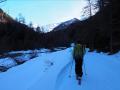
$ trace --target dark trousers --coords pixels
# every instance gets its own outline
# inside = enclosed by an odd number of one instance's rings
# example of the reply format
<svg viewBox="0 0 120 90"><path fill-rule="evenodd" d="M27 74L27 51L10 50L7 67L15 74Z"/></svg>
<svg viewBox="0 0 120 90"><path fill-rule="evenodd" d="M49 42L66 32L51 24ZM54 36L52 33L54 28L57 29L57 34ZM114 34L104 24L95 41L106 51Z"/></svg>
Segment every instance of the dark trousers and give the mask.
<svg viewBox="0 0 120 90"><path fill-rule="evenodd" d="M75 72L77 77L82 77L83 73L82 69L83 59L81 58L76 58L75 61Z"/></svg>

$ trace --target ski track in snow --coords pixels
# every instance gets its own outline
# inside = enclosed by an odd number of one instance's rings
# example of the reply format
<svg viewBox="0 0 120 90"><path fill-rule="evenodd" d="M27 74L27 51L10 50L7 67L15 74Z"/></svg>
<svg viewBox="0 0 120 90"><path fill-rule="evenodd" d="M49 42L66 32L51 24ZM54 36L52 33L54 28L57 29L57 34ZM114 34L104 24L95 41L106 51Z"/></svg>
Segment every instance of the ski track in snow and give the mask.
<svg viewBox="0 0 120 90"><path fill-rule="evenodd" d="M63 56L62 52L60 55L59 53L59 51L57 55L56 53L56 57L54 58L55 62L54 60L54 65L50 67L50 69L45 72L43 76L39 78L40 79L36 81L32 86L27 89L28 90L56 90L55 87L57 85L60 83L57 84L56 81L60 79L58 78L65 73L63 72L66 71L66 70L70 64L71 60L71 57L67 58L69 57L64 57L64 59L59 58L59 57L63 57ZM69 53L65 53L65 55L71 54ZM49 58L53 58L51 57L52 53L49 57L48 55Z"/></svg>
<svg viewBox="0 0 120 90"><path fill-rule="evenodd" d="M72 61L71 61L63 67L60 71L57 76L55 87L55 89L53 90L58 90L60 86L61 85L63 80L66 75L69 75L67 74L68 72L69 69L70 71L71 64L74 62ZM73 66L72 65L72 67L73 67ZM68 76L68 77L69 77L70 76Z"/></svg>
<svg viewBox="0 0 120 90"><path fill-rule="evenodd" d="M75 65L74 60L73 62L69 62L65 67L61 69L60 74L59 72L58 77L56 81L55 89L53 90L79 90L77 89L82 90L83 86L82 88L83 84L86 84L86 77L88 76L84 75L83 75L82 79L81 83L82 81L81 85L78 85L78 81L76 80L75 69ZM74 89L69 87L74 86L75 88ZM72 66L72 71L71 68L71 64ZM83 67L83 71L84 73L84 69Z"/></svg>

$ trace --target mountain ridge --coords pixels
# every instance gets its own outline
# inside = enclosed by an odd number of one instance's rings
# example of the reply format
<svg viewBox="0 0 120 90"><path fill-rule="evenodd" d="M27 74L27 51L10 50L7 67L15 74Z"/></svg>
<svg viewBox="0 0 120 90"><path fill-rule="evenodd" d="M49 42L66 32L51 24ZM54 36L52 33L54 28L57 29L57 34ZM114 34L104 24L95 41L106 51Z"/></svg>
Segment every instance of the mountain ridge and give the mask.
<svg viewBox="0 0 120 90"><path fill-rule="evenodd" d="M71 25L72 24L78 22L80 22L80 20L76 18L75 18L68 20L64 22L62 22L52 30L54 31L61 30L61 29L65 29Z"/></svg>
<svg viewBox="0 0 120 90"><path fill-rule="evenodd" d="M6 23L13 22L15 20L13 18L6 13L0 8L0 23Z"/></svg>

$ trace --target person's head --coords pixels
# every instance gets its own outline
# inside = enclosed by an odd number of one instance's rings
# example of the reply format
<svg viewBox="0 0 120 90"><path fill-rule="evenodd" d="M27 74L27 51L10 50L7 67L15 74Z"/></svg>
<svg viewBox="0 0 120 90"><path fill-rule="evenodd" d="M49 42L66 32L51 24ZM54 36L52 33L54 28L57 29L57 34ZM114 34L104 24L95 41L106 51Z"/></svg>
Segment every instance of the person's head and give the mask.
<svg viewBox="0 0 120 90"><path fill-rule="evenodd" d="M83 45L79 43L77 44L75 44L81 47Z"/></svg>

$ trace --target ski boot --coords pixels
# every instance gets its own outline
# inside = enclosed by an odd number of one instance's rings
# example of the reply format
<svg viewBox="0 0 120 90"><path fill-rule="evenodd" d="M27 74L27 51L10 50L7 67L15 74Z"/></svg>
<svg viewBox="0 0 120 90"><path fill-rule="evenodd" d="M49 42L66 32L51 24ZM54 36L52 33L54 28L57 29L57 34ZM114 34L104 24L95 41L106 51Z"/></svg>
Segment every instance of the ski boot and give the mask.
<svg viewBox="0 0 120 90"><path fill-rule="evenodd" d="M81 81L82 77L78 76L76 78L78 81L78 85L81 85Z"/></svg>

